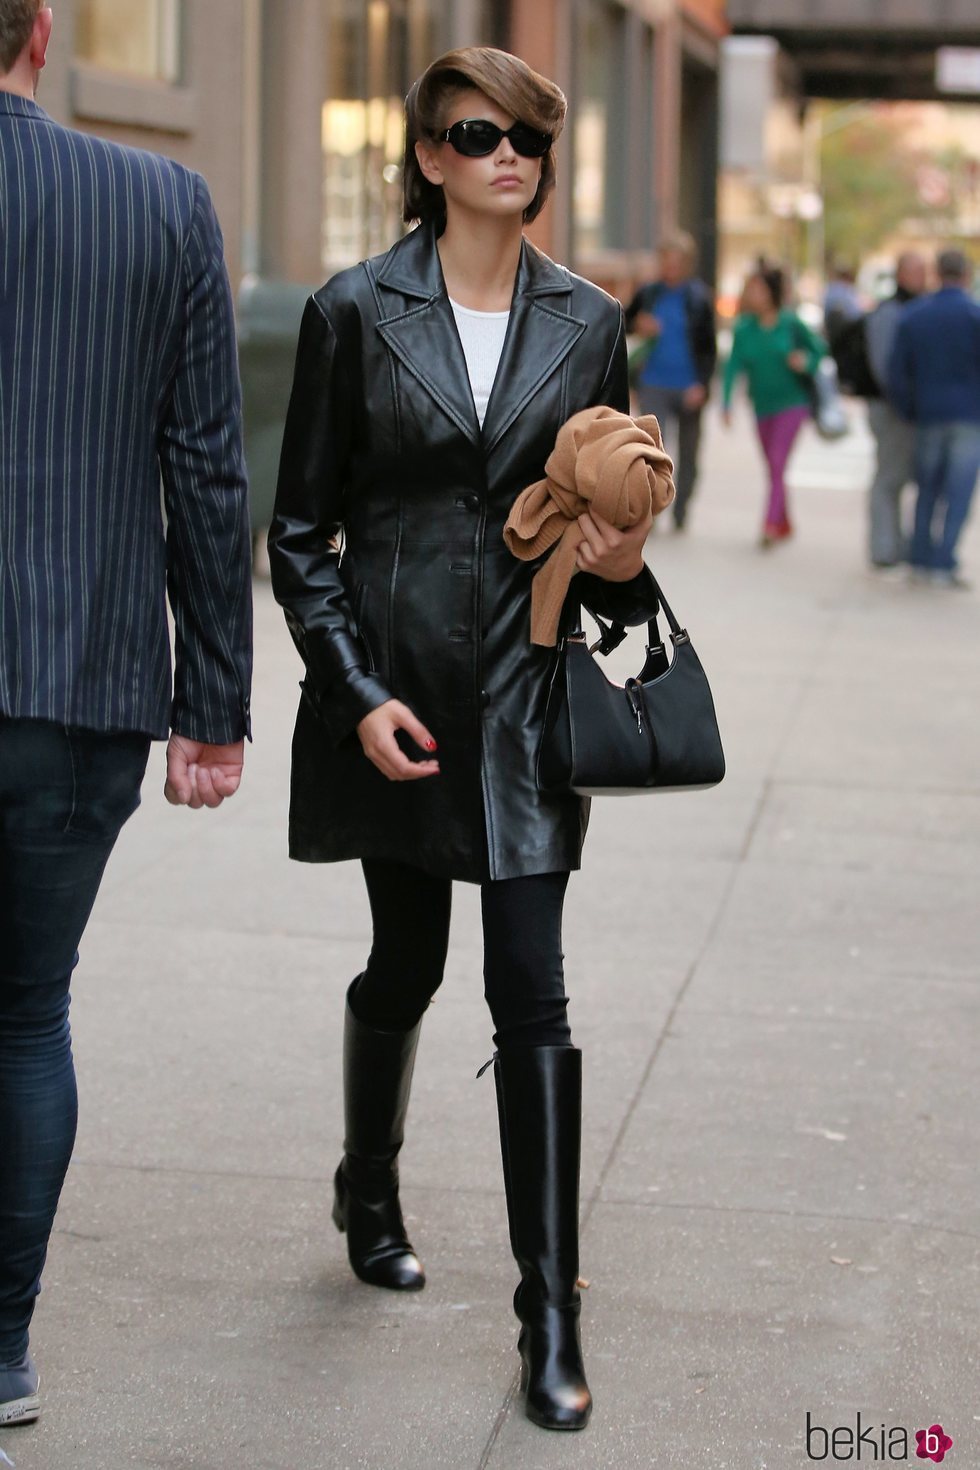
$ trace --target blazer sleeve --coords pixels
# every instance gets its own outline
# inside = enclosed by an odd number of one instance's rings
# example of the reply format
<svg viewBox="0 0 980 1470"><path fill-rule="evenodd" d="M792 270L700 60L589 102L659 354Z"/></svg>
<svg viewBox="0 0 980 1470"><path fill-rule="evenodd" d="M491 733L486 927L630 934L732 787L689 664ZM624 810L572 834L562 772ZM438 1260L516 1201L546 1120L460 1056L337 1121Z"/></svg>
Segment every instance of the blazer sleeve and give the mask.
<svg viewBox="0 0 980 1470"><path fill-rule="evenodd" d="M175 665L171 725L174 732L206 743L223 744L251 737L250 710L252 652L251 534L241 427L241 396L231 289L224 260L222 236L207 187L201 175L194 175L194 208L182 264L184 317L173 382L159 424L158 449L167 522L166 552L168 592L175 623Z"/></svg>
<svg viewBox="0 0 980 1470"><path fill-rule="evenodd" d="M578 571L571 578L569 589L589 611L602 617L631 627L648 621L660 611L655 581L645 563L641 572L628 581L610 581L590 572ZM595 401L596 405L606 404L626 414L630 412L630 401L625 321L620 307L620 323L601 387Z"/></svg>
<svg viewBox="0 0 980 1470"><path fill-rule="evenodd" d="M879 305L864 318L864 327L867 356L871 372L881 392L886 394L889 360L899 321L899 306L894 300L888 300Z"/></svg>
<svg viewBox="0 0 980 1470"><path fill-rule="evenodd" d="M370 668L367 651L358 635L351 604L339 570L344 491L348 473L353 406L350 379L341 362L337 333L315 297L309 298L301 324L293 382L284 431L273 520L268 539L273 591L307 670L308 687L330 738L336 744L349 735L364 716L393 696Z"/></svg>
<svg viewBox="0 0 980 1470"><path fill-rule="evenodd" d="M913 356L907 320L900 320L896 331L893 345L888 357L885 387L889 400L900 417L911 422L915 415L915 393L913 367Z"/></svg>

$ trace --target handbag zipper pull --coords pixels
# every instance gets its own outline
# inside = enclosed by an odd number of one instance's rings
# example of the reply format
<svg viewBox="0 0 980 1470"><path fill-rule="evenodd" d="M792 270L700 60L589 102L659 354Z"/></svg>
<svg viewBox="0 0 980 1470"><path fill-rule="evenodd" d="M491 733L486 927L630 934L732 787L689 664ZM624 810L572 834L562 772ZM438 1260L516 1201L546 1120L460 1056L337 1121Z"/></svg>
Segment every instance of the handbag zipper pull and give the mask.
<svg viewBox="0 0 980 1470"><path fill-rule="evenodd" d="M493 1062L499 1053L495 1050L490 1058L481 1066L476 1075L476 1079L480 1078L487 1069Z"/></svg>
<svg viewBox="0 0 980 1470"><path fill-rule="evenodd" d="M633 677L626 681L625 687L629 702L636 718L638 733L642 736L643 731L642 720L643 707L638 684Z"/></svg>

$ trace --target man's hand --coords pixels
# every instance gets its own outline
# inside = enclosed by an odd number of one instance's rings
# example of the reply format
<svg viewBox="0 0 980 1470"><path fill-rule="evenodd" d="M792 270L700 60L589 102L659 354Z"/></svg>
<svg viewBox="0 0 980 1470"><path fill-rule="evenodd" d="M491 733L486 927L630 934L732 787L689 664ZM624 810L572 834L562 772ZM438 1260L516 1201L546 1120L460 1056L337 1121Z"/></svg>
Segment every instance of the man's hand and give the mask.
<svg viewBox="0 0 980 1470"><path fill-rule="evenodd" d="M662 325L659 319L648 312L640 311L634 319L634 331L639 335L646 338L655 338L659 336L662 330Z"/></svg>
<svg viewBox="0 0 980 1470"><path fill-rule="evenodd" d="M416 779L440 773L438 760L413 761L403 753L395 738L396 730L403 729L421 747L432 751L436 750L436 742L430 733L407 706L397 699L390 699L374 709L357 724L357 731L365 754L388 779L395 781Z"/></svg>
<svg viewBox="0 0 980 1470"><path fill-rule="evenodd" d="M787 362L790 368L797 373L802 373L806 372L809 364L809 356L807 352L802 349L796 349L787 356Z"/></svg>
<svg viewBox="0 0 980 1470"><path fill-rule="evenodd" d="M170 739L167 752L167 778L164 789L165 798L172 804L199 810L202 806L216 808L226 798L235 794L241 782L244 758L244 739L233 744L215 745L195 741L173 733Z"/></svg>
<svg viewBox="0 0 980 1470"><path fill-rule="evenodd" d="M611 581L629 581L643 570L643 547L653 522L652 510L643 520L622 532L595 511L588 511L577 517L584 536L576 553L576 569L589 572Z"/></svg>
<svg viewBox="0 0 980 1470"><path fill-rule="evenodd" d="M702 408L707 398L707 389L703 384L698 383L691 386L683 392L682 399L683 406L690 411Z"/></svg>

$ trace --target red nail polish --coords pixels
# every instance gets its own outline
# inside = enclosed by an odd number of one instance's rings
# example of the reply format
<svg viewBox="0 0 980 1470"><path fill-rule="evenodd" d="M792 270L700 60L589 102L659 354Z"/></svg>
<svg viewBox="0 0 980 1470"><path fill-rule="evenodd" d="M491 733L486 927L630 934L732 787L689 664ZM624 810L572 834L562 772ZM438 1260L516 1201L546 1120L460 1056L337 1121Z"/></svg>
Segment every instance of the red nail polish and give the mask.
<svg viewBox="0 0 980 1470"><path fill-rule="evenodd" d="M430 737L425 743L427 749L431 750L435 750L437 748L435 740Z"/></svg>

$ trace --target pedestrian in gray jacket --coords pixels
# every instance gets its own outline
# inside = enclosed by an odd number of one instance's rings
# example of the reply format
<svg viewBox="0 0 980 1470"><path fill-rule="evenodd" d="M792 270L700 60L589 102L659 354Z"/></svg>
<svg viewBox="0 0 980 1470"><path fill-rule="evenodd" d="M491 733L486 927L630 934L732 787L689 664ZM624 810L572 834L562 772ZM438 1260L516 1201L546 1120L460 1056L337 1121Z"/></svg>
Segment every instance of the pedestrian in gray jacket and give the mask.
<svg viewBox="0 0 980 1470"><path fill-rule="evenodd" d="M869 498L870 522L869 551L871 567L886 571L907 559L907 539L902 530L902 491L914 478L914 426L899 415L887 396L888 365L902 313L909 302L920 296L926 289L926 264L921 255L906 251L896 262L896 292L867 317L865 328L868 359L872 373L880 388L880 396L868 400L868 422L876 442L876 467Z"/></svg>

